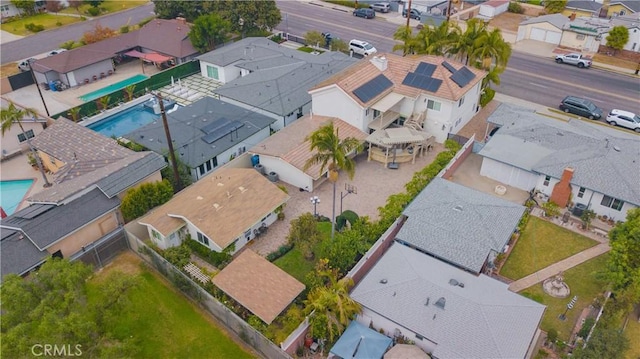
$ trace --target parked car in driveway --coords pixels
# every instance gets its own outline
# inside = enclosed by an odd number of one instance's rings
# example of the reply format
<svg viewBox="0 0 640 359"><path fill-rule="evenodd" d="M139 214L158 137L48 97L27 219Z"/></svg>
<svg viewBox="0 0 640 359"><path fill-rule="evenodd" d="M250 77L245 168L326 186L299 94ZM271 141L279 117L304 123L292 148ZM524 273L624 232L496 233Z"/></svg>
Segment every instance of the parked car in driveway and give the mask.
<svg viewBox="0 0 640 359"><path fill-rule="evenodd" d="M635 114L631 112L615 109L613 109L606 118L606 122L614 126L619 126L627 128L635 131L640 133L640 116Z"/></svg>
<svg viewBox="0 0 640 359"><path fill-rule="evenodd" d="M47 56L53 56L66 51L68 50L61 48L59 49L53 50L49 52Z"/></svg>
<svg viewBox="0 0 640 359"><path fill-rule="evenodd" d="M591 119L600 119L603 113L602 109L598 108L594 103L589 100L573 96L566 96L559 105L559 109L567 113L571 113Z"/></svg>
<svg viewBox="0 0 640 359"><path fill-rule="evenodd" d="M591 66L592 62L590 59L584 58L581 54L575 53L569 53L571 54L558 55L555 57L555 61L560 64L564 63L574 65L580 68L587 68Z"/></svg>
<svg viewBox="0 0 640 359"><path fill-rule="evenodd" d="M421 14L421 13L419 10L415 9L411 9L410 12L410 18L413 19L420 20ZM402 16L406 18L407 16L407 9L403 9L403 11Z"/></svg>
<svg viewBox="0 0 640 359"><path fill-rule="evenodd" d="M388 13L390 10L390 3L386 2L382 2L380 3L375 3L370 5L369 8L375 11L381 12L384 13Z"/></svg>
<svg viewBox="0 0 640 359"><path fill-rule="evenodd" d="M366 56L377 53L377 49L367 42L359 40L354 39L349 42L349 50L356 54L363 55L361 56Z"/></svg>
<svg viewBox="0 0 640 359"><path fill-rule="evenodd" d="M353 16L367 18L367 19L371 19L375 18L375 12L373 9L367 8L360 8L353 11Z"/></svg>
<svg viewBox="0 0 640 359"><path fill-rule="evenodd" d="M30 64L37 60L34 58L29 58L18 63L18 69L24 72L28 71L31 69Z"/></svg>

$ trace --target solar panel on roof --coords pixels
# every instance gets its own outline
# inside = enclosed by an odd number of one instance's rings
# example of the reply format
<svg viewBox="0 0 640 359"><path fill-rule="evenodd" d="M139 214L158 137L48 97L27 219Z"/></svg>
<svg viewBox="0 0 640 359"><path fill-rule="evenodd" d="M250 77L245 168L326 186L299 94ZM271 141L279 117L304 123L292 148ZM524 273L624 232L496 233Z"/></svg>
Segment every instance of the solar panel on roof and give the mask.
<svg viewBox="0 0 640 359"><path fill-rule="evenodd" d="M225 125L216 129L215 132L212 132L200 138L208 144L213 143L222 138L230 134L231 132L231 136L233 136L232 132L244 126L244 124L238 121L234 120Z"/></svg>
<svg viewBox="0 0 640 359"><path fill-rule="evenodd" d="M14 214L15 217L25 219L32 219L42 214L55 207L55 205L45 204L34 204Z"/></svg>
<svg viewBox="0 0 640 359"><path fill-rule="evenodd" d="M402 84L416 88L432 92L437 92L437 91L442 83L442 80L414 73L408 73L404 80L403 80Z"/></svg>
<svg viewBox="0 0 640 359"><path fill-rule="evenodd" d="M201 131L205 133L205 134L209 134L218 130L216 129L222 128L222 127L227 125L232 122L232 120L222 117L205 126L201 128Z"/></svg>
<svg viewBox="0 0 640 359"><path fill-rule="evenodd" d="M453 74L454 73L457 71L452 65L445 61L443 61L442 66L446 68L447 70Z"/></svg>
<svg viewBox="0 0 640 359"><path fill-rule="evenodd" d="M475 78L475 74L472 72L466 67L463 67L457 71L450 77L452 81L453 81L461 88L466 86L469 82Z"/></svg>
<svg viewBox="0 0 640 359"><path fill-rule="evenodd" d="M387 78L382 73L373 79L367 82L361 86L351 92L357 97L364 103L368 102L375 97L380 94L385 90L391 87L394 84Z"/></svg>
<svg viewBox="0 0 640 359"><path fill-rule="evenodd" d="M414 73L422 75L429 77L431 77L434 72L436 68L436 65L431 64L423 62L420 62Z"/></svg>

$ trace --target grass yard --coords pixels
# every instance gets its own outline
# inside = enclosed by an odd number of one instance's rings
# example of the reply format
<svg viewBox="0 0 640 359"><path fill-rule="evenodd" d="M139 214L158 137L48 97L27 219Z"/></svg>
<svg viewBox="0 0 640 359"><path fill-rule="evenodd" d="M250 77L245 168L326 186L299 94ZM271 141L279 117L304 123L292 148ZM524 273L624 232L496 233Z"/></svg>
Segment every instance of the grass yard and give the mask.
<svg viewBox="0 0 640 359"><path fill-rule="evenodd" d="M113 319L110 324L113 335L118 338L135 337L140 350L136 357L148 358L253 358L258 356L251 354L231 338L203 311L193 304L157 274L144 267L141 260L135 254L128 252L121 255L105 269L92 278L91 282L99 281L112 271L119 271L139 277L140 285L129 292L127 303L118 317ZM89 291L89 300L97 294Z"/></svg>
<svg viewBox="0 0 640 359"><path fill-rule="evenodd" d="M46 13L42 13L34 16L0 24L0 28L4 31L17 35L23 36L32 35L33 33L25 28L26 24L32 23L36 25L43 25L45 30L53 29L70 24L82 21L81 18L69 16L58 16Z"/></svg>
<svg viewBox="0 0 640 359"><path fill-rule="evenodd" d="M610 56L603 54L598 53L593 56L593 61L597 62L611 65L616 66L630 70L635 71L638 63L631 61L615 57L616 56Z"/></svg>
<svg viewBox="0 0 640 359"><path fill-rule="evenodd" d="M630 314L628 322L625 331L625 336L629 339L630 347L626 353L626 358L631 359L636 359L640 358L640 340L637 339L640 338L640 323L637 318L637 315Z"/></svg>
<svg viewBox="0 0 640 359"><path fill-rule="evenodd" d="M571 291L570 296L566 298L555 298L548 295L543 291L541 283L520 292L522 294L547 306L541 325L541 329L548 332L551 328L555 328L558 332L558 338L568 342L573 327L582 309L588 307L592 302L604 289L604 283L596 278L596 273L604 268L608 257L608 254L603 254L564 272L564 278ZM567 312L567 319L564 321L559 320L558 316L564 312L567 304L575 294L579 297L575 307Z"/></svg>
<svg viewBox="0 0 640 359"><path fill-rule="evenodd" d="M509 256L505 264L500 271L501 275L511 279L516 280L524 277L579 252L596 245L597 242L588 238L544 220L532 215L527 225Z"/></svg>
<svg viewBox="0 0 640 359"><path fill-rule="evenodd" d="M294 248L283 256L274 261L274 264L309 287L309 283L307 283L306 276L308 273L314 271L316 260L311 261L306 259L303 254L295 245ZM324 240L330 239L331 227L331 222L319 222L317 226L318 229L322 234Z"/></svg>
<svg viewBox="0 0 640 359"><path fill-rule="evenodd" d="M136 7L144 5L148 3L148 1L132 0L122 1L124 0L106 0L99 6L102 10L99 16ZM59 12L61 13L72 14L78 14L86 16L90 16L86 10L92 6L87 4L83 4L78 8L77 12L75 8L68 7Z"/></svg>

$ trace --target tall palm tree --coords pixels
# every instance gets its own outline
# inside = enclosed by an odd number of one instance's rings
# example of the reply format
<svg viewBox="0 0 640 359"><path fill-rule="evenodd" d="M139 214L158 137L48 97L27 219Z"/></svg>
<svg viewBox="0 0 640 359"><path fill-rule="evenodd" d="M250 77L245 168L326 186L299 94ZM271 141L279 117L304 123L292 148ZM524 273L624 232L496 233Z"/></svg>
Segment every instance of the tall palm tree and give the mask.
<svg viewBox="0 0 640 359"><path fill-rule="evenodd" d="M406 26L400 26L396 31L393 36L395 40L403 41L401 44L395 44L392 50L394 51L403 50L403 55L412 54L414 53L415 39L411 28Z"/></svg>
<svg viewBox="0 0 640 359"><path fill-rule="evenodd" d="M505 68L511 55L511 47L509 43L505 42L501 34L501 30L496 28L494 30L483 33L474 43L476 49L473 51L472 55L475 59L483 61L482 62L481 68L485 69L489 69L492 62L495 62L496 66Z"/></svg>
<svg viewBox="0 0 640 359"><path fill-rule="evenodd" d="M477 18L473 18L466 22L466 28L464 32L461 32L459 26L457 29L457 35L451 45L450 52L452 54L456 54L459 60L463 62L466 65L475 60L471 58L471 55L475 49L475 43L480 36L487 32L487 25L481 20Z"/></svg>
<svg viewBox="0 0 640 359"><path fill-rule="evenodd" d="M319 286L312 289L305 302L305 307L308 314L315 312L310 318L311 327L323 332L320 336L326 334L331 343L336 336L341 334L349 323L357 314L361 312L361 305L349 296L349 290L353 285L353 278L345 277L337 281L335 277L331 277L330 283L326 286ZM325 324L326 328L319 329Z"/></svg>
<svg viewBox="0 0 640 359"><path fill-rule="evenodd" d="M11 102L8 107L0 109L1 132L3 136L13 125L18 124L22 133L25 137L28 145L35 159L44 182L44 187L50 187L51 185L45 174L43 166L39 156L32 144L30 138L26 133L22 124L22 120L26 117L29 116L36 117L36 110L28 108L22 109L18 108Z"/></svg>
<svg viewBox="0 0 640 359"><path fill-rule="evenodd" d="M344 170L351 180L355 173L355 161L348 156L353 152L362 150L363 145L360 140L352 137L348 137L341 140L339 136L338 129L334 127L333 121L321 127L306 138L306 141L310 142L310 149L315 152L309 160L304 164L304 171L314 165L320 164L320 175L326 170L328 170L328 180L333 183L333 190L331 239L333 239L335 234L335 218L336 184L340 170Z"/></svg>

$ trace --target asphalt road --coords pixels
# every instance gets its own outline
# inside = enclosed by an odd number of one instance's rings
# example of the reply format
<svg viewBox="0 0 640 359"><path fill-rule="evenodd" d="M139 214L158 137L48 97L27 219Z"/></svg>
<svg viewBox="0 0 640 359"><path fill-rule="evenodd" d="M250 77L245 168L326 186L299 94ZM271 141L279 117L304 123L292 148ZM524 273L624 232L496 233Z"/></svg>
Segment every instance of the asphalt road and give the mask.
<svg viewBox="0 0 640 359"><path fill-rule="evenodd" d="M97 23L103 26L118 30L123 26L127 24L136 24L153 15L154 5L150 3L142 6L111 14L91 20L76 23L56 29L43 32L17 40L11 42L5 43L0 46L0 63L4 64L10 62L14 62L53 50L59 48L61 44L70 40L79 40L85 32L92 31Z"/></svg>

